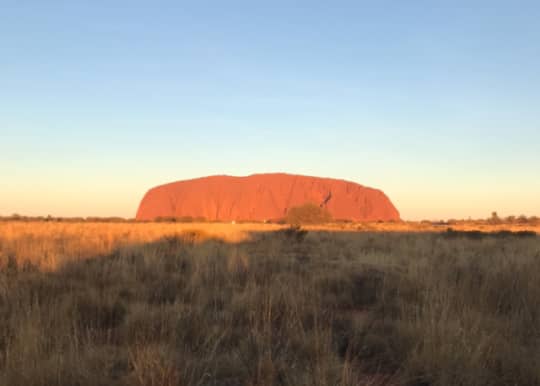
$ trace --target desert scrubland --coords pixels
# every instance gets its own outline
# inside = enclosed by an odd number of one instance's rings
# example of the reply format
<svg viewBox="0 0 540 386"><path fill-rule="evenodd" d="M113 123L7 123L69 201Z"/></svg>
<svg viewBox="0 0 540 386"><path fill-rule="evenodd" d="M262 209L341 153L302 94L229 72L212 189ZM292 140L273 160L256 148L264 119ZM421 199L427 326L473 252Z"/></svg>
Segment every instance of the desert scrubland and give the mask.
<svg viewBox="0 0 540 386"><path fill-rule="evenodd" d="M515 225L509 233L504 225L453 226L413 223L334 224L298 228L275 224L165 223L81 223L0 221L0 385L292 385L540 385L540 239L537 226Z"/></svg>

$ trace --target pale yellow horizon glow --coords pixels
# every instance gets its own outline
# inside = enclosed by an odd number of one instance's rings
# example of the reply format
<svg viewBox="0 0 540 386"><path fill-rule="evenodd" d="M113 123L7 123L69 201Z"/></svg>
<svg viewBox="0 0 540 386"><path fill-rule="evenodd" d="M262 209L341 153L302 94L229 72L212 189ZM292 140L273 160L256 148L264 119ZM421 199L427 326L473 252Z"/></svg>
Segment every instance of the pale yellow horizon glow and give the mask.
<svg viewBox="0 0 540 386"><path fill-rule="evenodd" d="M25 184L3 188L0 194L0 216L8 216L15 214L30 216L85 217L113 217L134 218L140 201L149 187L138 184L115 184L110 181L100 186L89 184L72 185L65 183L52 185L44 183ZM399 191L395 189L385 192L400 212L402 220L418 221L423 220L471 219L488 218L494 210L502 217L513 215L540 216L540 202L533 192L508 191L474 192L455 191L451 192L433 189L421 191Z"/></svg>

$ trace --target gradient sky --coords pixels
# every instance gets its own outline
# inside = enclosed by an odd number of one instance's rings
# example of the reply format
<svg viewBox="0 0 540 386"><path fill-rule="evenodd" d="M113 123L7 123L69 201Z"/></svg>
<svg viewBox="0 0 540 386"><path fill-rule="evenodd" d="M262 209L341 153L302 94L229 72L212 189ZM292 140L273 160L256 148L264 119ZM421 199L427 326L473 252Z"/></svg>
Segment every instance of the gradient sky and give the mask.
<svg viewBox="0 0 540 386"><path fill-rule="evenodd" d="M405 219L486 218L495 210L501 215L540 215L540 3L536 1L274 1L112 1L0 0L0 215L116 216L133 217L140 199L149 187L170 181L214 174L244 175L276 171L342 178L385 190Z"/></svg>

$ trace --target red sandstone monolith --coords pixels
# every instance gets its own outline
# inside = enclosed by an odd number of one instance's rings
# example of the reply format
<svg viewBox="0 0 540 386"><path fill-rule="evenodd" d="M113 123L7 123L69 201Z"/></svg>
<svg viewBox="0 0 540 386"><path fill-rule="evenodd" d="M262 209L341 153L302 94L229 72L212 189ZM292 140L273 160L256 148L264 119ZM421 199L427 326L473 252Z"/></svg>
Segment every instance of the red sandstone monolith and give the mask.
<svg viewBox="0 0 540 386"><path fill-rule="evenodd" d="M228 221L241 220L261 221L283 219L289 209L307 203L314 203L327 209L335 220L366 221L395 221L400 219L399 213L389 199L382 191L343 180L277 173L272 174L257 174L244 177L225 176L219 175L175 182L155 187L147 192L140 203L136 216L137 220L153 220L160 217L182 217L203 218L207 220Z"/></svg>

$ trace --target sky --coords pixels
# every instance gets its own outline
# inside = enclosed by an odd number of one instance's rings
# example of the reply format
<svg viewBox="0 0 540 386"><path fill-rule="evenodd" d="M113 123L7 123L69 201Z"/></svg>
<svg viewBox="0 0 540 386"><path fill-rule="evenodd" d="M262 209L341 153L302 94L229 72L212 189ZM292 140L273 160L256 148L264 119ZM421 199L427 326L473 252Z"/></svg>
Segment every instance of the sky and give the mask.
<svg viewBox="0 0 540 386"><path fill-rule="evenodd" d="M0 0L0 215L109 216L134 217L139 202L148 188L167 182L215 174L242 175L269 172L285 172L345 179L384 190L405 219L487 218L495 210L501 215L540 215L540 1L420 1L317 1L270 1Z"/></svg>

